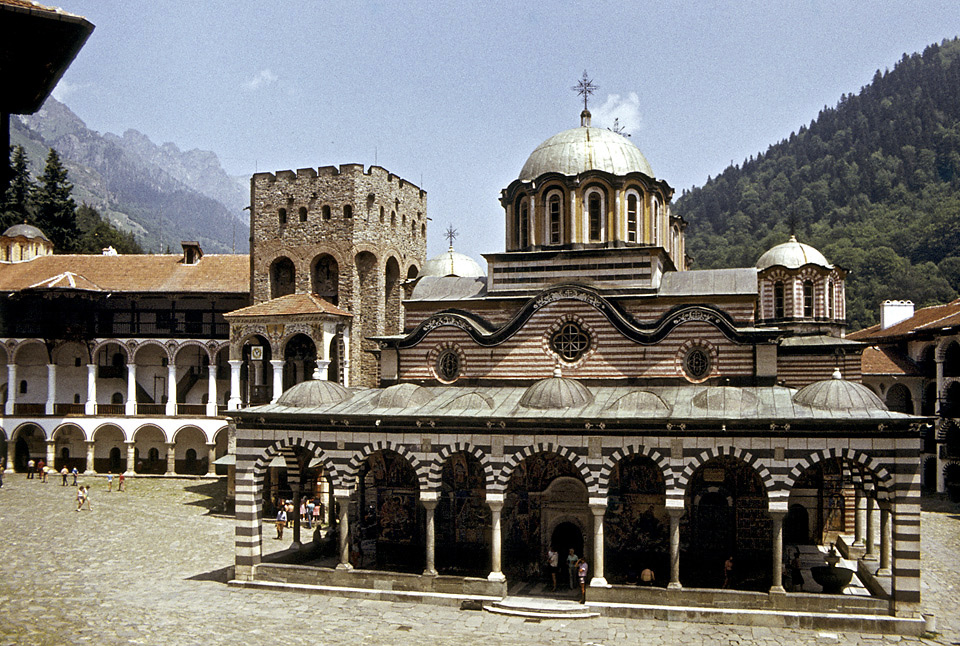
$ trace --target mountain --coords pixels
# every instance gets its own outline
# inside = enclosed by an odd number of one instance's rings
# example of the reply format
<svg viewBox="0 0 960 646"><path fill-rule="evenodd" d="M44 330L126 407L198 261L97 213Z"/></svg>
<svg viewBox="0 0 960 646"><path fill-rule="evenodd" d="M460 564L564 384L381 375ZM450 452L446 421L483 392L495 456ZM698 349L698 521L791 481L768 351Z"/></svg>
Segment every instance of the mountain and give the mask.
<svg viewBox="0 0 960 646"><path fill-rule="evenodd" d="M247 252L249 238L248 223L243 208L248 203L247 188L224 172L214 152L195 150L183 152L173 143L156 146L144 134L129 129L121 136L94 132L66 106L50 97L37 114L11 119L11 142L25 146L34 173L41 173L48 148L55 147L68 169L76 201L88 203L121 229L134 232L146 250L157 251L163 248L178 250L180 240L197 240L208 253Z"/></svg>
<svg viewBox="0 0 960 646"><path fill-rule="evenodd" d="M824 108L814 120L756 157L729 167L702 187L683 192L673 209L688 222L687 249L697 268L752 266L764 250L786 240L791 232L822 251L830 261L848 270L847 287L848 320L851 331L877 323L880 303L887 299L910 299L920 307L955 299L960 288L960 39L929 46L922 54L904 55L891 71L879 72L858 94L843 95L835 108Z"/></svg>

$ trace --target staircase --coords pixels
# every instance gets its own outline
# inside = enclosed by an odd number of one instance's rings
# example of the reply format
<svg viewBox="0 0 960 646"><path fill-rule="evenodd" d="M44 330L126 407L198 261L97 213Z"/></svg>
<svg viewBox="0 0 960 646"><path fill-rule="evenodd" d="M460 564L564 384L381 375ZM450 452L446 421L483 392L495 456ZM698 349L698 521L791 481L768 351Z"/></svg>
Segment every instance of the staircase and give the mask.
<svg viewBox="0 0 960 646"><path fill-rule="evenodd" d="M483 606L484 611L508 616L523 617L529 619L585 619L598 617L599 613L592 610L587 606L576 601L530 597L507 596L503 599Z"/></svg>

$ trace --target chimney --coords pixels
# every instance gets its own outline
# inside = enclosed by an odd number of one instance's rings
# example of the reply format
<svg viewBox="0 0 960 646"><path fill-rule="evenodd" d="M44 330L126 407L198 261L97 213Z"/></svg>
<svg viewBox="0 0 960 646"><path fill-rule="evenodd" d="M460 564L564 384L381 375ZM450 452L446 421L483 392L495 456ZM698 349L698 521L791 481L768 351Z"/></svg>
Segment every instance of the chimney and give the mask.
<svg viewBox="0 0 960 646"><path fill-rule="evenodd" d="M183 263L186 265L194 265L198 263L203 254L199 242L195 241L182 241L181 243L184 255L183 258Z"/></svg>
<svg viewBox="0 0 960 646"><path fill-rule="evenodd" d="M881 304L881 310L880 314L881 322L881 329L886 329L910 318L914 315L914 302L907 300L897 301L887 300Z"/></svg>

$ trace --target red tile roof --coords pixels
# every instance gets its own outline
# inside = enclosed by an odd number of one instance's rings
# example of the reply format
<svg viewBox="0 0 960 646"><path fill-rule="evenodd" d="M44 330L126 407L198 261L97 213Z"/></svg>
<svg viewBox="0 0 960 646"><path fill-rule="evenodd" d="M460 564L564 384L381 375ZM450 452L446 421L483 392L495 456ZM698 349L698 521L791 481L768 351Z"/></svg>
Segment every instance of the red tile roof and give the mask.
<svg viewBox="0 0 960 646"><path fill-rule="evenodd" d="M861 356L861 371L863 375L917 375L921 374L916 364L906 356L891 349L873 346L864 350Z"/></svg>
<svg viewBox="0 0 960 646"><path fill-rule="evenodd" d="M238 317L256 317L279 316L310 314L328 314L340 316L352 316L347 312L342 310L316 295L312 294L291 294L233 311L225 315L227 318Z"/></svg>
<svg viewBox="0 0 960 646"><path fill-rule="evenodd" d="M960 325L960 299L947 304L928 307L919 310L911 317L897 324L882 330L878 324L847 335L847 338L862 341L866 341L900 336L920 331L940 329Z"/></svg>
<svg viewBox="0 0 960 646"><path fill-rule="evenodd" d="M184 265L182 255L52 255L39 257L24 262L0 263L0 292L47 288L71 288L70 280L64 280L68 275L75 284L72 288L122 292L184 293L214 293L247 294L250 288L249 277L250 268L248 255L206 255L194 265Z"/></svg>

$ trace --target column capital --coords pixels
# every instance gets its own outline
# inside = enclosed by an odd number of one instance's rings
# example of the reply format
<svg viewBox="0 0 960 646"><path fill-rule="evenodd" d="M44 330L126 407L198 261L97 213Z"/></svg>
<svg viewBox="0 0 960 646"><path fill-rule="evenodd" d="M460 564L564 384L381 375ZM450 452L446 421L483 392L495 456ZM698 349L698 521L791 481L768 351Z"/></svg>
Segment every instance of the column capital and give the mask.
<svg viewBox="0 0 960 646"><path fill-rule="evenodd" d="M686 511L684 507L666 507L667 514L672 518L680 519Z"/></svg>
<svg viewBox="0 0 960 646"><path fill-rule="evenodd" d="M607 498L590 497L589 500L589 506L593 514L596 516L605 514L607 507Z"/></svg>
<svg viewBox="0 0 960 646"><path fill-rule="evenodd" d="M242 359L228 359L228 363L231 367L235 367L239 368L242 367L243 363L244 363Z"/></svg>
<svg viewBox="0 0 960 646"><path fill-rule="evenodd" d="M503 493L489 493L489 492L485 494L485 500L488 505L495 503L502 505L504 502L505 497Z"/></svg>
<svg viewBox="0 0 960 646"><path fill-rule="evenodd" d="M426 510L431 510L431 511L435 509L438 503L437 499L421 499L420 502Z"/></svg>
<svg viewBox="0 0 960 646"><path fill-rule="evenodd" d="M784 509L768 509L767 513L771 519L781 521L785 518L788 513L788 511Z"/></svg>

